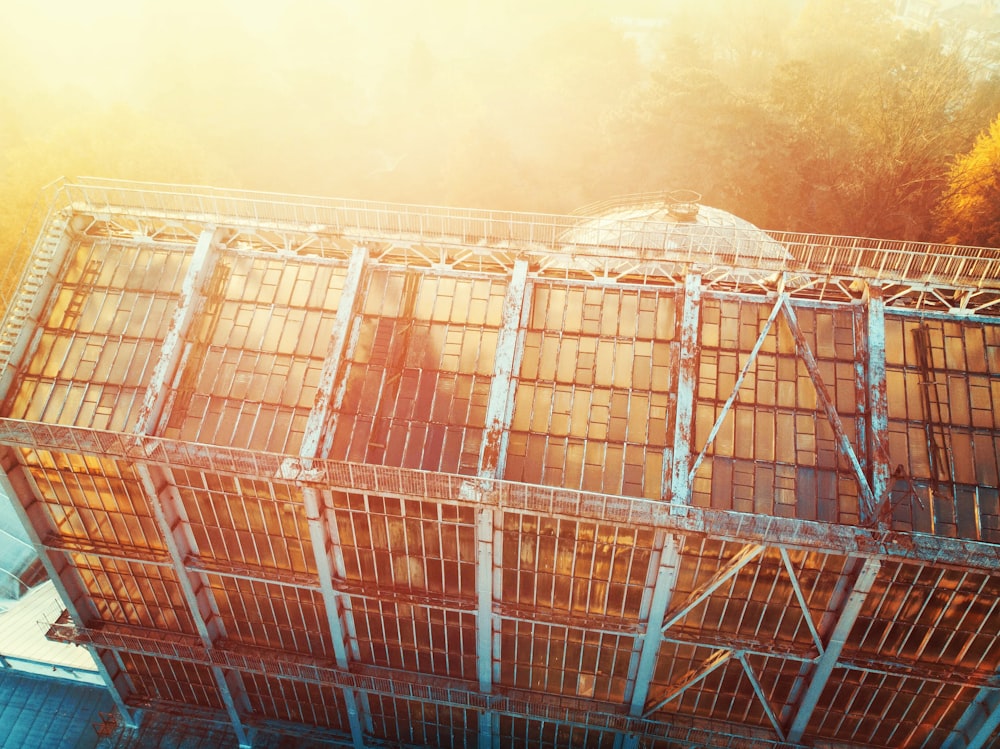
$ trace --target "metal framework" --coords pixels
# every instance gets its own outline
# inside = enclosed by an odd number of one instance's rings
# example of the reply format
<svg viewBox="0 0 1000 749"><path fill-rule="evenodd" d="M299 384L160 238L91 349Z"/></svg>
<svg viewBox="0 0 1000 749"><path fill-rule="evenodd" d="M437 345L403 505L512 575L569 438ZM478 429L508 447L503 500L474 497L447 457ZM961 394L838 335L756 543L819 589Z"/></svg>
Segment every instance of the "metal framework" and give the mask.
<svg viewBox="0 0 1000 749"><path fill-rule="evenodd" d="M347 746L551 747L1000 747L1000 316L1000 251L773 232L740 243L712 226L631 224L603 205L598 232L592 215L552 216L391 205L87 179L60 185L0 337L0 489L10 496L67 608L49 635L90 648L128 726L147 708L229 726L240 746L252 746L259 731Z"/></svg>

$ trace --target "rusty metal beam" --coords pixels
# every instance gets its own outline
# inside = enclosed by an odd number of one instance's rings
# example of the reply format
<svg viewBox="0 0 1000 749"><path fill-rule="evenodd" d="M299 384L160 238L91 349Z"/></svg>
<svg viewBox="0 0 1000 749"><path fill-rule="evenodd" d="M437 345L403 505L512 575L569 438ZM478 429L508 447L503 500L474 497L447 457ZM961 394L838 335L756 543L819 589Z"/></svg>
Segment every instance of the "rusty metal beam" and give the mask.
<svg viewBox="0 0 1000 749"><path fill-rule="evenodd" d="M366 248L356 247L351 256L316 394L314 407L310 411L299 453L304 471L310 471L313 460L326 455L332 444L336 415L333 399L343 361L348 349L348 334L358 309L368 256ZM343 556L330 492L311 486L303 486L301 491L328 628L337 666L343 669L349 668L351 656L348 650L352 611L349 595L337 593L333 577L344 577ZM342 692L355 749L363 749L365 745L365 729L371 725L370 712L363 697L348 688Z"/></svg>
<svg viewBox="0 0 1000 749"><path fill-rule="evenodd" d="M692 483L698 470L709 448L713 443L725 419L736 399L740 389L751 367L755 361L782 307L788 301L788 293L780 293L758 337L738 375L731 392L718 415L704 445L692 464L688 479Z"/></svg>
<svg viewBox="0 0 1000 749"><path fill-rule="evenodd" d="M860 503L859 514L862 524L869 524L875 519L876 501L866 474L848 437L831 396L822 378L817 362L799 325L791 304L786 304L783 308L785 319L795 339L798 352L807 369L824 412L834 431L839 450L848 461L854 473L859 489Z"/></svg>
<svg viewBox="0 0 1000 749"><path fill-rule="evenodd" d="M889 502L891 463L889 458L887 377L886 354L885 305L881 287L870 283L867 288L867 307L864 360L867 364L865 386L868 402L866 445L869 474L873 499L880 504Z"/></svg>
<svg viewBox="0 0 1000 749"><path fill-rule="evenodd" d="M700 327L701 277L696 274L686 276L680 327L676 385L675 423L670 462L665 461L665 468L670 465L669 501L675 506L687 506L691 504L691 448L693 443L695 390L697 381L700 344Z"/></svg>
<svg viewBox="0 0 1000 749"><path fill-rule="evenodd" d="M840 611L835 624L825 645L824 651L815 664L807 687L798 703L787 732L788 740L794 743L801 741L814 711L835 667L849 635L862 610L866 598L877 578L881 563L873 559L867 559L863 563Z"/></svg>
<svg viewBox="0 0 1000 749"><path fill-rule="evenodd" d="M275 481L286 485L323 487L334 490L406 498L430 498L474 507L486 503L510 512L544 513L554 516L663 529L681 535L706 536L725 542L771 545L841 556L867 557L966 570L1000 572L1000 544L912 532L878 532L854 526L687 506L681 511L661 501L494 480L490 494L477 495L470 477L346 461L314 460L309 471L304 471L300 459L222 446L209 446L169 439L58 425L48 425L0 417L0 444L149 463Z"/></svg>
<svg viewBox="0 0 1000 749"><path fill-rule="evenodd" d="M516 260L504 295L494 360L494 369L487 402L485 425L477 472L485 485L503 475L516 387L516 375L524 351L524 332L530 307L531 288L527 281L528 263L524 260ZM499 652L500 622L494 614L502 585L499 555L501 547L502 514L488 506L477 511L476 594L476 658L479 689L485 694L492 693L494 680L499 678ZM479 749L499 749L500 738L498 716L492 711L481 711L479 715Z"/></svg>
<svg viewBox="0 0 1000 749"><path fill-rule="evenodd" d="M657 702L643 712L642 718L649 718L670 702L683 694L686 690L705 679L714 672L728 663L733 657L733 651L726 649L721 649L716 651L711 655L697 668L690 671L677 682L668 688L665 695Z"/></svg>
<svg viewBox="0 0 1000 749"><path fill-rule="evenodd" d="M502 304L501 319L494 356L494 370L487 403L485 428L479 460L478 475L485 479L499 478L503 475L516 383L516 372L520 365L524 347L524 332L530 307L531 287L527 280L528 266L526 260L516 260Z"/></svg>
<svg viewBox="0 0 1000 749"><path fill-rule="evenodd" d="M766 547L758 544L747 544L735 554L706 581L691 592L684 602L667 613L662 628L664 632L683 618L692 610L728 581L734 577L747 565L764 552Z"/></svg>

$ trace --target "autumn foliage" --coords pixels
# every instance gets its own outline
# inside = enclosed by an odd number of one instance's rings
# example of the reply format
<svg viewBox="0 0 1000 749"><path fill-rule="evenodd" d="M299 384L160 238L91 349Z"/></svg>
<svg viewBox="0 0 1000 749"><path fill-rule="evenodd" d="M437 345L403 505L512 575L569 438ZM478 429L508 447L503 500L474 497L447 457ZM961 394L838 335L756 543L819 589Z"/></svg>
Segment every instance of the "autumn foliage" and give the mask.
<svg viewBox="0 0 1000 749"><path fill-rule="evenodd" d="M975 140L1000 109L1000 85L964 32L908 29L893 16L891 0L717 0L469 3L447 0L430 4L377 1L348 4L309 0L269 4L102 0L92 3L16 4L0 27L0 262L21 262L13 253L39 188L60 175L88 175L420 203L561 212L617 194L683 188L699 191L705 201L769 229L997 244L996 128Z"/></svg>
<svg viewBox="0 0 1000 749"><path fill-rule="evenodd" d="M957 157L949 173L948 184L939 208L940 228L948 241L979 246L1000 247L1000 116L998 116L986 131L981 134L970 151Z"/></svg>

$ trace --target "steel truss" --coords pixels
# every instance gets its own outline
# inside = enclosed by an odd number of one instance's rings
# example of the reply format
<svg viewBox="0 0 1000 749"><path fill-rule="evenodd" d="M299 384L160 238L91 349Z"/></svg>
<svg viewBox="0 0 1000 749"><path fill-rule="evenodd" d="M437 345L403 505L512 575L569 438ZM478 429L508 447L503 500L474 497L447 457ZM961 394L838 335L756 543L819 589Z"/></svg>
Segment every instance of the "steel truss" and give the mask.
<svg viewBox="0 0 1000 749"><path fill-rule="evenodd" d="M578 742L594 746L987 746L999 720L1000 530L990 509L997 479L983 456L1000 443L1000 425L988 421L990 386L1000 391L1000 258L995 251L774 233L791 259L777 260L751 248L734 257L720 242L692 255L627 245L625 226L609 246L566 244L585 218L450 210L82 180L62 185L0 339L4 491L14 502L68 609L49 636L89 647L128 725L142 706L198 706L210 720L227 722L245 747L257 730L294 732L356 747ZM59 336L111 335L147 353L130 411L104 428L49 414L28 391L59 385L50 373ZM230 445L191 420L192 399L205 397L201 357L212 355L239 373L226 388L266 381L267 406L294 428ZM97 332L90 289L113 293L117 281L85 257L153 253L152 261L177 271L135 294L164 303L158 334L126 320L125 334ZM565 452L610 444L596 410L598 385L654 406L628 406L621 429L632 477L615 484L578 470L548 445L565 430ZM429 417L420 435L455 417L454 392L472 392L462 430L447 432L465 457L452 464L409 436L415 417L399 415L419 393L454 415ZM298 370L313 384L298 400L265 370L252 344L229 345L217 323L265 326L261 345L272 361ZM735 427L762 413L794 419L794 459L770 457L776 442L750 450ZM941 456L926 476L917 461L897 468L899 443L927 420L931 401L940 422L925 431ZM956 426L945 424L941 382L969 368L969 413L949 412ZM376 387L380 433L357 441L347 434L365 426L358 387ZM319 320L323 334L288 344L269 319ZM587 424L565 422L551 398L587 398ZM887 385L920 374L921 412ZM919 363L894 348L917 325L924 345ZM587 345L612 352L612 375L583 362ZM624 322L590 316L587 306L612 298ZM464 288L447 309L419 285ZM380 464L392 444L417 457L399 465ZM625 357L653 350L648 377ZM414 391L419 376L438 367L434 390ZM309 686L309 699L282 691L285 678ZM767 396L769 371L794 390ZM555 473L520 479L537 459ZM973 474L956 452L966 443L975 454ZM562 351L580 351L573 375ZM582 313L557 300L577 295Z"/></svg>

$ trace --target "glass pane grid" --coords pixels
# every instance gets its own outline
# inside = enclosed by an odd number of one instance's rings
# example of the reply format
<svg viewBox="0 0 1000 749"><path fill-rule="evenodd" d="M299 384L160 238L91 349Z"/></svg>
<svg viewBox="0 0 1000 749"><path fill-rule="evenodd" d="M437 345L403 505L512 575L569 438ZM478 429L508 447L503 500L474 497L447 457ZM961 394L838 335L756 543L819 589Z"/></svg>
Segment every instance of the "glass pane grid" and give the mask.
<svg viewBox="0 0 1000 749"><path fill-rule="evenodd" d="M936 718L949 708L964 690L960 687L943 684L929 685L922 680L876 673L852 671L834 674L820 700L820 705L835 705L836 709L814 711L808 731L818 736L869 746L920 746L922 737L929 731L925 720ZM968 692L964 697L970 699Z"/></svg>
<svg viewBox="0 0 1000 749"><path fill-rule="evenodd" d="M203 307L192 326L191 342L175 392L165 435L191 441L295 454L301 442L326 355L346 271L343 267L314 263L301 258L287 259L222 251L216 264Z"/></svg>
<svg viewBox="0 0 1000 749"><path fill-rule="evenodd" d="M552 721L544 721L501 715L499 719L500 745L504 749L533 749L541 747L555 749L563 749L567 747L586 747L590 749L613 749L616 745L616 737L615 733Z"/></svg>
<svg viewBox="0 0 1000 749"><path fill-rule="evenodd" d="M355 597L352 602L354 624L362 663L401 669L413 673L427 673L471 680L476 678L476 621L473 612L458 612L430 606L378 601Z"/></svg>
<svg viewBox="0 0 1000 749"><path fill-rule="evenodd" d="M535 611L549 609L584 616L590 615L633 621L638 619L647 579L653 541L653 531L618 527L530 514L504 513L501 538L500 561L503 600Z"/></svg>
<svg viewBox="0 0 1000 749"><path fill-rule="evenodd" d="M372 694L366 697L376 738L412 746L439 747L443 749L462 749L477 745L478 719L475 711L428 702L419 702Z"/></svg>
<svg viewBox="0 0 1000 749"><path fill-rule="evenodd" d="M177 301L177 290L188 260L185 248L134 245L84 238L71 250L67 268L52 293L54 301L48 319L40 325L39 342L31 359L20 369L19 378L8 397L5 412L8 416L52 423L124 431L132 427L143 398L145 385L159 356L160 346Z"/></svg>
<svg viewBox="0 0 1000 749"><path fill-rule="evenodd" d="M219 621L227 639L239 643L315 655L326 658L333 658L332 644L322 597L318 592L287 586L279 586L261 581L211 575L204 576L218 611Z"/></svg>
<svg viewBox="0 0 1000 749"><path fill-rule="evenodd" d="M345 393L340 404L331 458L465 474L476 473L486 415L505 286L500 280L441 277L392 270L375 272L365 294L357 330L357 343L348 354L343 376Z"/></svg>
<svg viewBox="0 0 1000 749"><path fill-rule="evenodd" d="M204 665L137 654L122 653L121 657L126 669L139 694L154 699L177 703L190 704L220 709L223 705L215 680L210 669Z"/></svg>
<svg viewBox="0 0 1000 749"><path fill-rule="evenodd" d="M883 568L868 598L869 604L862 612L847 643L848 652L940 664L947 667L975 670L989 667L1000 653L997 634L1000 630L1000 580L993 576L921 567L914 565L896 563Z"/></svg>
<svg viewBox="0 0 1000 749"><path fill-rule="evenodd" d="M786 322L779 316L769 331L710 447L694 484L693 501L699 506L841 523L857 523L858 490L846 459L838 451L835 432L826 416L809 372L796 350L796 342ZM695 449L705 445L771 312L772 304L705 296L701 313L701 343L696 406ZM848 437L857 452L857 418L858 420L855 327L854 315L849 308L831 311L797 306L796 316Z"/></svg>
<svg viewBox="0 0 1000 749"><path fill-rule="evenodd" d="M174 475L177 488L182 499L195 547L200 556L224 562L230 561L261 568L261 576L266 578L268 569L305 574L316 574L316 565L303 505L296 489L283 484L264 480L190 471L175 470Z"/></svg>
<svg viewBox="0 0 1000 749"><path fill-rule="evenodd" d="M346 731L348 724L347 715L340 690L335 687L253 673L241 673L241 678L254 713L269 718Z"/></svg>
<svg viewBox="0 0 1000 749"><path fill-rule="evenodd" d="M336 519L347 579L380 589L449 594L475 601L476 532L473 508L414 499L406 500L357 494L346 495L334 494Z"/></svg>
<svg viewBox="0 0 1000 749"><path fill-rule="evenodd" d="M161 550L165 548L143 490L131 467L124 463L93 457L41 451L24 456L40 498L45 505L55 533L65 539L92 541L135 548Z"/></svg>
<svg viewBox="0 0 1000 749"><path fill-rule="evenodd" d="M499 662L500 684L532 691L618 702L623 700L634 643L634 636L590 631L578 628L501 618Z"/></svg>
<svg viewBox="0 0 1000 749"><path fill-rule="evenodd" d="M676 325L673 292L539 283L534 288L517 386L505 474L506 479L592 491L656 498L663 496L663 455L670 439L667 426L672 348Z"/></svg>
<svg viewBox="0 0 1000 749"><path fill-rule="evenodd" d="M898 464L890 498L890 517L894 528L1000 542L1000 334L995 326L972 321L904 318L886 315L887 385L889 408L889 449L893 464Z"/></svg>
<svg viewBox="0 0 1000 749"><path fill-rule="evenodd" d="M72 553L71 558L99 617L103 620L147 628L194 634L195 627L185 603L181 588L173 569L164 567L84 554Z"/></svg>

